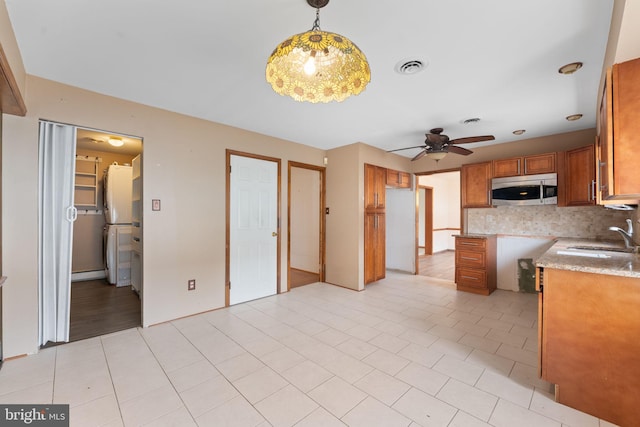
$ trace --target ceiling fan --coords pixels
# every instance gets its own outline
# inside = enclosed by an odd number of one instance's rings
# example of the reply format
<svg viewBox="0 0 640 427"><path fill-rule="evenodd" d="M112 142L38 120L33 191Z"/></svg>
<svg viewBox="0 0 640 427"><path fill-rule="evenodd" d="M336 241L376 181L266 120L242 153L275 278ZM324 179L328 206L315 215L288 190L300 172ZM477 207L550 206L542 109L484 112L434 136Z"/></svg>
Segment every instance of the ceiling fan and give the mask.
<svg viewBox="0 0 640 427"><path fill-rule="evenodd" d="M470 143L495 140L494 136L490 135L469 137L461 138L450 140L448 136L442 133L444 128L434 128L427 133L424 145L391 150L386 152L392 152L410 149L421 148L423 150L410 160L414 161L420 159L425 155L437 161L445 157L447 153L451 153L463 155L468 155L473 153L472 151L458 146L456 144Z"/></svg>

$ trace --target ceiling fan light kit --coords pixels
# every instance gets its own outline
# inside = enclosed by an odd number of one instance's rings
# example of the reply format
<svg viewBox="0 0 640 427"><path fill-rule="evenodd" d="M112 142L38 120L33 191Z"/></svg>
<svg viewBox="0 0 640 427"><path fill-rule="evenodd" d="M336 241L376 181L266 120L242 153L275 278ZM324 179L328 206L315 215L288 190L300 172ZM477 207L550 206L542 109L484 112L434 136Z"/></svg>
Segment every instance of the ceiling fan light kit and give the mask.
<svg viewBox="0 0 640 427"><path fill-rule="evenodd" d="M291 36L277 46L269 58L266 67L266 80L277 94L289 96L297 101L316 103L321 102L325 103L333 101L340 102L352 95L359 95L370 81L370 69L365 55L352 41L341 35L321 30L319 24L319 10L327 4L329 0L307 0L308 4L316 9L316 19L311 30Z"/></svg>

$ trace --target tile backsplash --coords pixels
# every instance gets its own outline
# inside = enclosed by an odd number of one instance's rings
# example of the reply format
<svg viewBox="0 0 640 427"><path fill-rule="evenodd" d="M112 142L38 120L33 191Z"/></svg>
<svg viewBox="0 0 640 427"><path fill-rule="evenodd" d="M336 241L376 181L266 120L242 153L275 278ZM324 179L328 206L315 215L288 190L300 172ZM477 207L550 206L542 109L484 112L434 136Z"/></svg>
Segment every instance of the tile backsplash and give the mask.
<svg viewBox="0 0 640 427"><path fill-rule="evenodd" d="M627 226L625 219L629 218L633 220L636 236L640 235L640 227L638 210L624 211L608 209L601 206L573 207L560 207L553 205L547 206L500 206L495 208L467 209L467 233L516 235L529 236L545 236L602 239L607 240L623 240L618 233L608 230L609 226L617 226L626 230ZM636 237L636 243L640 240Z"/></svg>

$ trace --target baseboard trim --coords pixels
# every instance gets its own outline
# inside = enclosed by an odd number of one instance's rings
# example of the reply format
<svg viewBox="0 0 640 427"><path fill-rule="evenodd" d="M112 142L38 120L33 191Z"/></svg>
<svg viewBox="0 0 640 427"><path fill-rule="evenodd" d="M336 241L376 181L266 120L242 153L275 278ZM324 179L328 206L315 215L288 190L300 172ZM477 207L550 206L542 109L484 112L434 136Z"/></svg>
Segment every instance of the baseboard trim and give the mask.
<svg viewBox="0 0 640 427"><path fill-rule="evenodd" d="M106 274L104 270L98 270L94 271L90 271L73 273L71 275L71 282L80 281L93 280L104 279L106 278Z"/></svg>

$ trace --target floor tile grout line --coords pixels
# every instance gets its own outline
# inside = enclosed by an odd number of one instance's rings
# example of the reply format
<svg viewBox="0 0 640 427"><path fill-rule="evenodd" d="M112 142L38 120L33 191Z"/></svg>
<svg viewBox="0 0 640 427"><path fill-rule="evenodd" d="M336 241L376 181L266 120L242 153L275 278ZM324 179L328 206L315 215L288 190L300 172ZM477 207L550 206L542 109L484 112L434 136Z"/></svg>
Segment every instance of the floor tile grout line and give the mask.
<svg viewBox="0 0 640 427"><path fill-rule="evenodd" d="M120 417L120 421L124 424L124 418L122 412L121 403L118 398L118 394L114 383L111 368L106 350L104 343L103 337L104 337L109 335L105 335L100 337L100 344L107 369L108 370L112 388L113 390L113 395L115 399L118 411Z"/></svg>

